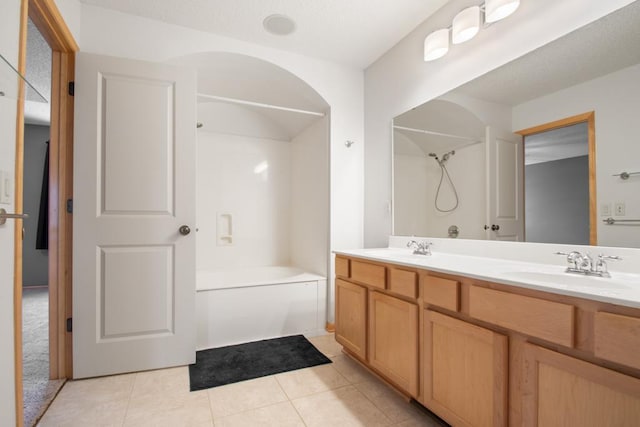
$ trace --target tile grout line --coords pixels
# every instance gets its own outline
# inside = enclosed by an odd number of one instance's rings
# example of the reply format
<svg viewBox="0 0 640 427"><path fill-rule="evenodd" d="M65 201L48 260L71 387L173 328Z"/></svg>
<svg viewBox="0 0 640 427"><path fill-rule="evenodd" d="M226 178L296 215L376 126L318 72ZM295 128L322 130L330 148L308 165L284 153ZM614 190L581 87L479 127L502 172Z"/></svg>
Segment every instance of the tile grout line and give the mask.
<svg viewBox="0 0 640 427"><path fill-rule="evenodd" d="M215 427L216 421L215 423L215 418L214 418L212 406L211 398L208 388L206 391L208 406L209 404L209 411L211 418L211 420L213 427ZM187 369L187 375L189 375L189 371Z"/></svg>
<svg viewBox="0 0 640 427"><path fill-rule="evenodd" d="M132 382L131 388L129 394L129 396L127 400L127 404L125 410L122 422L122 426L124 427L126 425L126 421L131 402L133 396L133 392L140 373L136 372Z"/></svg>

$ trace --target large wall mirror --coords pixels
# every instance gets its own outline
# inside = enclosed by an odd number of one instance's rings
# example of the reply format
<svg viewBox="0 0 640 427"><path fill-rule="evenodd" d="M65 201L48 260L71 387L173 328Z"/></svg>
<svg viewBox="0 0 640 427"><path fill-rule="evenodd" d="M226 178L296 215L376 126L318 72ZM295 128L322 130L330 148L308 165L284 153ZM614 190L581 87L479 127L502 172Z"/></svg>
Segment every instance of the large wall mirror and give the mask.
<svg viewBox="0 0 640 427"><path fill-rule="evenodd" d="M635 2L448 93L397 116L393 122L393 233L399 235L502 240L628 247L640 247L640 2Z"/></svg>

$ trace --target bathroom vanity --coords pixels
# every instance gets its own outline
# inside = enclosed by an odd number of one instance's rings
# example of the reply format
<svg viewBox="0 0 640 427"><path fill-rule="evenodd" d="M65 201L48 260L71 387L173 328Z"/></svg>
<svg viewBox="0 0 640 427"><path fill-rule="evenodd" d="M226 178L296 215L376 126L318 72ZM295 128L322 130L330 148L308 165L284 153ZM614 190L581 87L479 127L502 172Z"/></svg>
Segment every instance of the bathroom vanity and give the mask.
<svg viewBox="0 0 640 427"><path fill-rule="evenodd" d="M336 340L344 346L345 352L373 371L406 396L417 400L453 426L605 426L638 426L640 422L640 275L629 273L614 274L611 279L583 277L564 273L564 266L528 263L499 258L480 257L434 252L433 256L414 255L404 247L336 252L335 264L336 320Z"/></svg>

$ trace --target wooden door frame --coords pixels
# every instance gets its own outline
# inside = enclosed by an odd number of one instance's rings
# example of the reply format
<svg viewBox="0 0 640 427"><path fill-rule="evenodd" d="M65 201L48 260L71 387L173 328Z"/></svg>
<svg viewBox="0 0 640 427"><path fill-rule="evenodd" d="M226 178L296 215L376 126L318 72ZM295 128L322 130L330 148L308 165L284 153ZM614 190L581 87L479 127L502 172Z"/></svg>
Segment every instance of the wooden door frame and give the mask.
<svg viewBox="0 0 640 427"><path fill-rule="evenodd" d="M72 217L66 210L66 201L72 198L73 182L73 98L69 93L68 86L74 80L75 66L75 53L79 48L53 0L21 0L18 71L24 76L26 69L27 18L31 19L51 48L52 54L51 119L49 153L49 273L49 329L50 379L67 378L72 377L72 335L66 332L66 319L71 317ZM19 427L23 425L22 332L22 221L16 221L15 229L14 278L14 330L15 366L16 420ZM24 84L20 84L16 128L16 177L15 196L16 212L23 212L24 137Z"/></svg>
<svg viewBox="0 0 640 427"><path fill-rule="evenodd" d="M564 127L586 122L588 126L588 152L589 174L589 222L590 226L589 237L590 245L597 245L597 215L596 182L596 152L595 129L595 111L589 112L573 116L514 132L524 137L539 133Z"/></svg>

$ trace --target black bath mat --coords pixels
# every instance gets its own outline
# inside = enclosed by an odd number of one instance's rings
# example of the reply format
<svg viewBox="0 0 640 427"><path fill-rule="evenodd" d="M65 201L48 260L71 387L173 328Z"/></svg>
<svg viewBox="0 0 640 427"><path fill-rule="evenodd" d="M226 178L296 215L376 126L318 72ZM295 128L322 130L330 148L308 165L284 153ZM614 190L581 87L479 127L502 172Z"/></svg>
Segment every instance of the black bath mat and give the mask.
<svg viewBox="0 0 640 427"><path fill-rule="evenodd" d="M331 360L326 357L319 351L301 334L285 337L205 350L196 352L196 363L189 366L190 384L190 390L195 391L256 378L323 364L331 363Z"/></svg>

